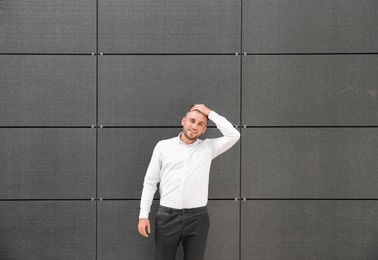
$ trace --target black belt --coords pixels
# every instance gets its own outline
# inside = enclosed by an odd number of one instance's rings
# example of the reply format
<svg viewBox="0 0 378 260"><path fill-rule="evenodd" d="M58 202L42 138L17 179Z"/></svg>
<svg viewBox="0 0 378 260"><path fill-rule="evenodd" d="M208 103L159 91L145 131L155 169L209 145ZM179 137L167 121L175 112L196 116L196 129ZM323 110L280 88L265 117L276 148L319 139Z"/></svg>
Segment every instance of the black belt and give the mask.
<svg viewBox="0 0 378 260"><path fill-rule="evenodd" d="M159 207L159 211L162 211L168 213L182 214L189 213L195 213L206 212L207 210L207 206L195 208L178 209L172 208L171 208L160 205Z"/></svg>

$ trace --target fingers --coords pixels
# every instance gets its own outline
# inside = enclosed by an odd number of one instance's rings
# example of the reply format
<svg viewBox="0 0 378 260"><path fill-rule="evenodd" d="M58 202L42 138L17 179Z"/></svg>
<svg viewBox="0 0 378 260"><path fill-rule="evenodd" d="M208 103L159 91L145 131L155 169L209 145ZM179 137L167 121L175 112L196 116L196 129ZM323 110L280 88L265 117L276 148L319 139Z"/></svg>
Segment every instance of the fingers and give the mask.
<svg viewBox="0 0 378 260"><path fill-rule="evenodd" d="M151 232L150 225L150 223L148 219L140 219L138 225L138 230L141 235L145 237L149 237L148 234L152 233ZM146 228L148 233L147 235L146 231Z"/></svg>
<svg viewBox="0 0 378 260"><path fill-rule="evenodd" d="M145 237L149 237L148 236L146 232L146 229L143 227L138 227L138 230L141 235Z"/></svg>
<svg viewBox="0 0 378 260"><path fill-rule="evenodd" d="M203 104L196 104L190 109L193 110L201 110L205 107L207 107Z"/></svg>
<svg viewBox="0 0 378 260"><path fill-rule="evenodd" d="M197 110L206 115L207 117L211 111L210 109L203 104L198 104L194 105L191 109L191 111L196 110Z"/></svg>
<svg viewBox="0 0 378 260"><path fill-rule="evenodd" d="M146 229L141 227L142 228L137 228L139 229L139 233L143 236L145 237L149 237L147 233L146 234Z"/></svg>

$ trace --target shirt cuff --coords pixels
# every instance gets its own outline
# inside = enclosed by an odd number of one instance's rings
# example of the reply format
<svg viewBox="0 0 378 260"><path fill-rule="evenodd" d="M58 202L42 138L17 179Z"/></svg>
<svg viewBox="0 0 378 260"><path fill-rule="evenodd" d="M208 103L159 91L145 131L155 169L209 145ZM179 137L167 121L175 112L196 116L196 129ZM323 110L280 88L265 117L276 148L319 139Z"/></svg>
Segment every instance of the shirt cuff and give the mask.
<svg viewBox="0 0 378 260"><path fill-rule="evenodd" d="M141 210L139 215L139 219L143 218L148 219L149 216L149 212L146 212Z"/></svg>
<svg viewBox="0 0 378 260"><path fill-rule="evenodd" d="M213 118L219 116L216 112L212 110L208 115L208 118L213 121Z"/></svg>

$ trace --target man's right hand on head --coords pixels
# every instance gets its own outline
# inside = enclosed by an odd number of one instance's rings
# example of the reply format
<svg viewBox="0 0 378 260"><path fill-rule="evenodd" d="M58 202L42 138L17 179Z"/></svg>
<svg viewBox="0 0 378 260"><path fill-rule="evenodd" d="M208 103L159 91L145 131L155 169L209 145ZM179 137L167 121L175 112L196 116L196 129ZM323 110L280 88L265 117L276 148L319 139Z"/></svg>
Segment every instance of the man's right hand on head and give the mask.
<svg viewBox="0 0 378 260"><path fill-rule="evenodd" d="M205 105L203 104L195 104L190 110L190 111L197 110L199 111L206 116L208 116L212 110Z"/></svg>
<svg viewBox="0 0 378 260"><path fill-rule="evenodd" d="M138 229L139 233L143 236L146 237L150 237L147 235L151 233L151 231L150 223L149 219L145 218L141 218L140 220L139 218Z"/></svg>

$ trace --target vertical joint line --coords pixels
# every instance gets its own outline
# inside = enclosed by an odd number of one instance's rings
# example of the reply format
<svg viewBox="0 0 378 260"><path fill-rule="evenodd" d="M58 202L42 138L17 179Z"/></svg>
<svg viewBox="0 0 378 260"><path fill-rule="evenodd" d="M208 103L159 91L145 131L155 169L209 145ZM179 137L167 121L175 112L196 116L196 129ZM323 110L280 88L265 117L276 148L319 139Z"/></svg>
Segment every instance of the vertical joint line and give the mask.
<svg viewBox="0 0 378 260"><path fill-rule="evenodd" d="M240 83L239 96L240 94L239 101L239 124L241 127L242 123L242 97L243 67L243 55L241 55L240 58L240 79L239 85ZM241 191L242 189L242 165L241 161L242 151L242 141L243 137L242 130L240 127L239 131L241 136L239 141L240 146L239 151L240 152L239 157L239 197L240 199L242 195ZM241 247L242 237L241 231L242 233L242 205L241 198L239 201L239 260L243 259L242 258L242 249ZM243 19L243 0L240 0L240 52L243 53Z"/></svg>
<svg viewBox="0 0 378 260"><path fill-rule="evenodd" d="M99 82L98 75L98 65L99 61L98 52L98 41L99 35L98 31L99 17L99 2L100 1L96 0L96 87L96 119L95 117L96 124L96 142L96 167L95 171L96 177L96 186L95 193L96 193L95 197L96 201L95 224L96 231L95 232L95 259L98 259L98 95L99 97L98 92L99 88L98 83Z"/></svg>

